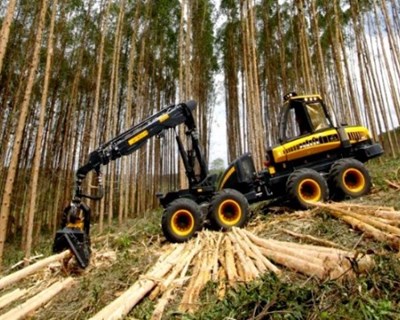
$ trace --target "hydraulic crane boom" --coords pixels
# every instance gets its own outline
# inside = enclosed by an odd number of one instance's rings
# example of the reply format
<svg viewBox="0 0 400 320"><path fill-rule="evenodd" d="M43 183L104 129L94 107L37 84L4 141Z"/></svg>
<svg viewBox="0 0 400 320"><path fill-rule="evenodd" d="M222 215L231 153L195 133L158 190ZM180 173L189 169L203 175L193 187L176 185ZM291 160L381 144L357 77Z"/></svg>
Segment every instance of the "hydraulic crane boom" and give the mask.
<svg viewBox="0 0 400 320"><path fill-rule="evenodd" d="M101 170L101 165L106 165L111 161L132 153L140 148L151 138L161 134L164 130L173 129L177 126L184 123L187 129L185 133L188 137L191 143L192 149L186 151L178 134L176 134L176 139L179 151L184 164L190 187L196 186L206 179L208 174L208 169L200 147L194 119L192 113L196 106L196 101L187 101L189 102L169 106L150 116L141 122L101 146L89 154L88 161L77 170L75 191L73 199L70 205L65 208L61 225L62 229L58 230L56 236L53 247L53 251L58 252L67 249L71 249L81 267L85 268L88 265L90 256L90 242L89 238L90 222L90 208L82 202L82 198L88 198L94 200L100 200L104 194L102 183ZM98 192L94 195L87 194L82 191L82 182L90 171L95 171L97 175L98 185ZM197 177L194 170L194 163L196 157L200 167L200 173Z"/></svg>

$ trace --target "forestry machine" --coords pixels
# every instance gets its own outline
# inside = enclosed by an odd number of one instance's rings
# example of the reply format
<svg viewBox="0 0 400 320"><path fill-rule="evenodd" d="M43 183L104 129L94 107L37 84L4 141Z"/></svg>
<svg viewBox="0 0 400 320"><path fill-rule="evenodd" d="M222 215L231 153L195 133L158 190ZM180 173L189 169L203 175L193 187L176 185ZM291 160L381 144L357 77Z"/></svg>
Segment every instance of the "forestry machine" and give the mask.
<svg viewBox="0 0 400 320"><path fill-rule="evenodd" d="M371 187L371 178L363 163L382 154L383 150L379 143L374 143L367 128L358 125L352 126L344 124L335 126L320 95L300 95L292 92L284 96L284 102L279 121L279 144L267 149L266 154L265 169L256 173L251 154L245 154L232 162L221 178L217 189L231 188L239 191L245 195L249 203L276 198L290 201L294 205L301 208L308 208L312 203L325 200L329 197L338 200L348 197L359 197L369 192Z"/></svg>
<svg viewBox="0 0 400 320"><path fill-rule="evenodd" d="M81 268L88 267L90 257L90 209L81 199L86 198L99 201L104 195L102 181L101 166L106 165L111 161L132 153L144 145L150 138L155 136L162 137L165 130L174 129L179 152L183 162L188 180L188 189L177 190L163 195L159 195L159 200L164 209L161 222L164 235L170 242L182 242L192 237L202 226L207 217L209 224L217 229L228 229L234 226L239 227L243 226L247 220L248 210L248 202L243 194L235 190L228 189L217 191L215 186L216 182L216 175L208 175L208 168L199 143L195 122L192 113L196 106L195 100L187 102L169 106L134 126L89 154L87 162L77 170L74 195L70 204L64 209L61 224L61 229L57 231L53 246L53 252L60 252L69 248L72 252ZM97 194L93 195L83 192L82 187L83 180L91 170L97 174ZM186 150L181 139L177 133L176 127L181 124L185 124L186 128L187 146Z"/></svg>
<svg viewBox="0 0 400 320"><path fill-rule="evenodd" d="M90 209L82 202L82 198L101 199L103 195L100 167L124 155L128 155L142 146L150 137L162 135L164 130L175 129L179 124L185 123L188 144L187 151L177 133L176 139L189 183L188 189L177 190L159 196L159 200L164 209L161 224L164 235L170 242L182 242L191 238L203 225L206 220L210 228L222 230L243 226L248 219L249 203L272 199L288 200L293 204L301 208L308 208L314 203L328 198L339 199L346 197L358 197L368 193L371 187L371 178L363 163L383 153L381 145L374 143L368 130L363 126L334 125L322 98L318 95L300 95L293 92L285 95L279 123L279 144L267 149L266 154L265 168L257 173L251 154L247 153L232 162L221 176L218 183L215 175L210 175L198 141L198 135L192 113L196 106L195 101L172 105L156 113L91 153L88 162L77 170L75 194L71 203L64 211L62 222L62 229L57 232L53 248L55 253L70 248L82 268L88 266L90 255L89 227L90 221ZM91 170L97 174L99 191L97 195L84 194L81 187L83 180Z"/></svg>

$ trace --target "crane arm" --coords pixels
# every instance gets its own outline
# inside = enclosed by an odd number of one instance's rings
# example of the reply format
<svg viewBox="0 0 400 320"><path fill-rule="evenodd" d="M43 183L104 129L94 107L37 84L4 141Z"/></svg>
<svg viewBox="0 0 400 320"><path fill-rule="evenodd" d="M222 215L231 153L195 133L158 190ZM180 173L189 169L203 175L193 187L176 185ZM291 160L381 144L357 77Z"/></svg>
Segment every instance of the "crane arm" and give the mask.
<svg viewBox="0 0 400 320"><path fill-rule="evenodd" d="M187 102L169 106L150 116L144 120L101 146L89 154L87 162L77 170L76 177L76 181L75 198L87 198L95 200L101 199L104 193L103 191L101 173L101 165L106 165L111 161L132 153L141 147L152 137L161 134L164 130L174 128L184 122L189 132L193 132L196 128L192 113L196 106L196 102L192 100ZM97 173L98 185L99 190L97 195L91 195L83 193L81 186L83 180L89 172L94 170Z"/></svg>

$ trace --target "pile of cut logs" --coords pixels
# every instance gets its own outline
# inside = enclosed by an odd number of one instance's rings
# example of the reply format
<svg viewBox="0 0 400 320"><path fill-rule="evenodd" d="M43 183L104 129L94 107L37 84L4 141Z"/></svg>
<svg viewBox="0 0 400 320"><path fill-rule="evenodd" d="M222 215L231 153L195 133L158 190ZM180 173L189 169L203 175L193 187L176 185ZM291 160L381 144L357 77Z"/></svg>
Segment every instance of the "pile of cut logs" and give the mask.
<svg viewBox="0 0 400 320"><path fill-rule="evenodd" d="M285 230L288 234L319 244L313 245L267 239L243 229L234 229L229 233L204 231L188 243L163 246L163 253L153 267L115 300L98 312L92 319L120 319L129 313L132 308L148 295L150 299L157 300L152 319L161 319L169 303L181 297L178 309L183 312L192 312L196 310L201 292L209 281L216 283L218 296L222 299L228 287L233 287L237 284L251 281L266 273L272 273L282 278L284 268L321 280L351 280L357 272L362 272L373 267L375 261L368 255L363 255L339 246L333 242ZM18 306L0 316L0 320L7 319L20 319L46 303L61 291L70 287L75 282L70 276L57 281L58 275L48 281L44 290L17 289L6 291L7 287L47 266L52 262L62 260L71 255L68 251L39 261L32 265L0 279L0 310L13 302L20 302ZM385 224L385 232L399 229L390 223L398 218L398 212L378 209L371 217L362 216L375 226ZM343 204L322 206L334 215L352 223L361 217L362 213L355 213L357 207L352 208L351 214ZM384 238L394 244L394 235Z"/></svg>
<svg viewBox="0 0 400 320"><path fill-rule="evenodd" d="M180 294L182 298L178 309L183 312L191 312L196 310L201 291L210 280L218 283L218 292L219 298L223 296L227 287L253 280L265 273L271 272L281 277L282 272L277 265L283 266L297 272L323 280L328 279L351 279L355 275L353 266L357 264L357 272L365 271L374 265L372 258L367 255L359 255L354 252L320 246L301 244L262 238L242 229L233 229L233 232L223 233L204 231L200 233L196 239L188 243L173 246L163 255L149 272L143 276L119 297L103 309L91 319L118 319L124 316L145 296L150 293L150 299L159 298L154 311L152 319L161 319L166 306Z"/></svg>
<svg viewBox="0 0 400 320"><path fill-rule="evenodd" d="M342 202L343 203L316 204L317 207L321 208L325 212L351 225L355 229L363 232L367 236L385 243L395 250L400 250L400 211L396 211L393 207L387 207L358 204Z"/></svg>

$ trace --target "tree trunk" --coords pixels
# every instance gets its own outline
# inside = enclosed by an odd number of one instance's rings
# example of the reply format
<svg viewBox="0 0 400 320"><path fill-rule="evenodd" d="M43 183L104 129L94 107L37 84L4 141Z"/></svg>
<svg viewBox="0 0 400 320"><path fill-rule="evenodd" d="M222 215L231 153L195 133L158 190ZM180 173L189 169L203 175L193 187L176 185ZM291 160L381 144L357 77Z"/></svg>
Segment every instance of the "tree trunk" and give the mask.
<svg viewBox="0 0 400 320"><path fill-rule="evenodd" d="M53 38L55 19L57 8L57 0L54 0L53 4L48 41L48 51L46 63L44 84L41 102L39 123L38 126L38 131L35 144L36 148L33 163L31 180L30 191L30 201L28 211L28 221L26 242L25 251L25 258L29 260L31 252L32 240L33 224L35 213L38 183L40 164L42 153L40 152L42 143L45 115L47 99L49 83L51 71L53 52Z"/></svg>
<svg viewBox="0 0 400 320"><path fill-rule="evenodd" d="M0 219L0 267L2 264L3 252L6 235L8 219L10 212L10 202L14 187L15 179L18 166L18 160L20 153L23 140L23 134L29 109L30 100L33 86L39 61L39 56L46 11L47 11L47 0L43 0L39 21L37 28L35 43L33 54L32 63L30 68L27 86L25 92L24 99L21 106L18 124L15 136L14 144L12 150L12 154L6 180L7 181L2 200Z"/></svg>
<svg viewBox="0 0 400 320"><path fill-rule="evenodd" d="M9 0L6 15L3 21L2 27L0 33L0 74L1 74L3 63L3 61L6 50L9 37L10 29L16 4L16 0Z"/></svg>

